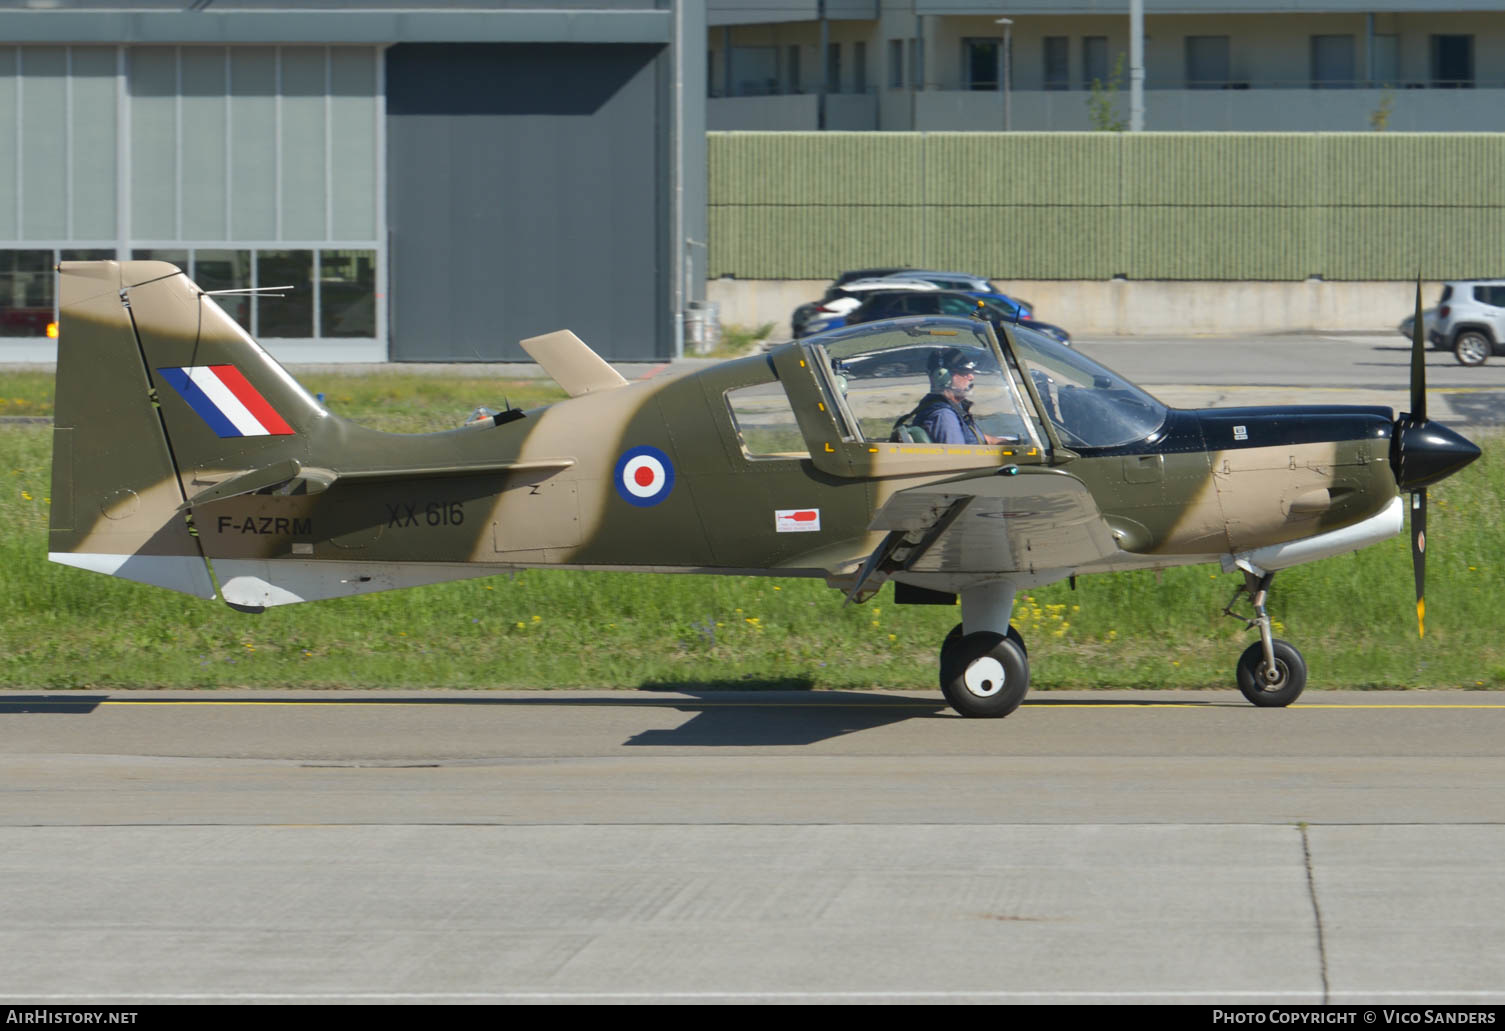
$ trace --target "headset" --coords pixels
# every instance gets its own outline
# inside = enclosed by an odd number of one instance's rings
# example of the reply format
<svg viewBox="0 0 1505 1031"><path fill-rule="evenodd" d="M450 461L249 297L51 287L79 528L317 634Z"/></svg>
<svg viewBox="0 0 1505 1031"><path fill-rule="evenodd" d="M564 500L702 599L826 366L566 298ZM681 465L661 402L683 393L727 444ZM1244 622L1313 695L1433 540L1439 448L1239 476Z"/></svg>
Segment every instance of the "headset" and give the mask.
<svg viewBox="0 0 1505 1031"><path fill-rule="evenodd" d="M932 392L939 393L949 388L953 376L958 373L976 373L977 362L958 348L948 348L933 353L928 361L930 383Z"/></svg>

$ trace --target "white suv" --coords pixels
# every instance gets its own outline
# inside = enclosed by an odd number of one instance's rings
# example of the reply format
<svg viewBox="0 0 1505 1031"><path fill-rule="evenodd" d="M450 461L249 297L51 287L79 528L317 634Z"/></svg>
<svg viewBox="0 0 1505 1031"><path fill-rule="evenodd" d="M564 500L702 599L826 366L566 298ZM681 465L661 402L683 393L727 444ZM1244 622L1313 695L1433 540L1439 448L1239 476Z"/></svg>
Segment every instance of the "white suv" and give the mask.
<svg viewBox="0 0 1505 1031"><path fill-rule="evenodd" d="M1467 366L1482 365L1491 354L1505 353L1505 279L1446 282L1433 317L1425 320L1429 339L1434 346L1453 351L1458 362Z"/></svg>

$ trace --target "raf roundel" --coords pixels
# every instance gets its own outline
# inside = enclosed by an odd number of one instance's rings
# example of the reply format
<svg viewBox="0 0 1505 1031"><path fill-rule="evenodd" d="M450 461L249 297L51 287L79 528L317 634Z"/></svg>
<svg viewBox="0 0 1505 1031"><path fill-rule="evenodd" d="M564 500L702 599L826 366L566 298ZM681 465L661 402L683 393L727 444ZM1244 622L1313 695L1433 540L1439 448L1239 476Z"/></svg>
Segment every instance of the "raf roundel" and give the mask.
<svg viewBox="0 0 1505 1031"><path fill-rule="evenodd" d="M615 469L615 485L620 496L629 503L641 507L651 507L665 499L673 488L674 470L669 457L659 449L649 446L639 446L627 450L617 462Z"/></svg>

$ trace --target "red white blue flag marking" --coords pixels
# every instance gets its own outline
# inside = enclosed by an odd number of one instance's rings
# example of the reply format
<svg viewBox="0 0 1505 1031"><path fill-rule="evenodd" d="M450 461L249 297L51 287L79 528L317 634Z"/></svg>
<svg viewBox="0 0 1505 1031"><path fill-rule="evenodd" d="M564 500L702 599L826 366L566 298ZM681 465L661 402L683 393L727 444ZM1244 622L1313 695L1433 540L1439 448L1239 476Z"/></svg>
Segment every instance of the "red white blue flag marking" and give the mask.
<svg viewBox="0 0 1505 1031"><path fill-rule="evenodd" d="M617 462L615 469L615 482L619 495L630 504L641 507L649 507L657 504L669 495L674 483L674 470L669 457L659 449L649 446L639 446L627 450Z"/></svg>
<svg viewBox="0 0 1505 1031"><path fill-rule="evenodd" d="M217 365L194 367L160 368L158 372L221 438L272 435L293 435L295 431L234 365Z"/></svg>

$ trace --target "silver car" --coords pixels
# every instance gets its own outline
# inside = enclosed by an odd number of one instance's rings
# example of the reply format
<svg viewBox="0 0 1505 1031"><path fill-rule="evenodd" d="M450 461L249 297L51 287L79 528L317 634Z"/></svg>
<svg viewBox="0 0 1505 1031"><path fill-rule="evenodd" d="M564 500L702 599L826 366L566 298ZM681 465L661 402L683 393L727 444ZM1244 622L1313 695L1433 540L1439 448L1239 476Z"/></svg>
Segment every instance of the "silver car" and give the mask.
<svg viewBox="0 0 1505 1031"><path fill-rule="evenodd" d="M1446 282L1437 307L1423 311L1423 323L1427 338L1434 347L1452 351L1459 363L1468 366L1482 365L1492 354L1505 353L1505 279ZM1409 317L1399 326L1403 336L1411 337L1413 319Z"/></svg>

